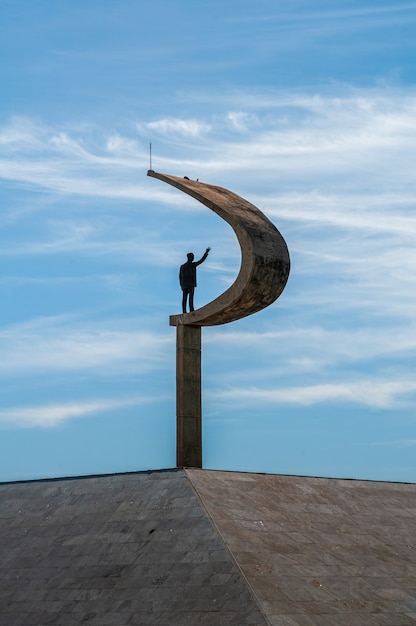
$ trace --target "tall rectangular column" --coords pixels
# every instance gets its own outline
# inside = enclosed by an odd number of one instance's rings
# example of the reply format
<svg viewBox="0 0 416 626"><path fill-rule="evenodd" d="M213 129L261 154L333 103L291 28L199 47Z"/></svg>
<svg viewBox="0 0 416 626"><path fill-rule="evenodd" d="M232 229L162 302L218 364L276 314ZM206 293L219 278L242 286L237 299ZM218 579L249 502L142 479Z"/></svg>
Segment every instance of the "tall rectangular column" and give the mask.
<svg viewBox="0 0 416 626"><path fill-rule="evenodd" d="M176 381L177 405L177 467L189 467L202 468L202 414L201 391L201 327L177 324L177 358Z"/></svg>

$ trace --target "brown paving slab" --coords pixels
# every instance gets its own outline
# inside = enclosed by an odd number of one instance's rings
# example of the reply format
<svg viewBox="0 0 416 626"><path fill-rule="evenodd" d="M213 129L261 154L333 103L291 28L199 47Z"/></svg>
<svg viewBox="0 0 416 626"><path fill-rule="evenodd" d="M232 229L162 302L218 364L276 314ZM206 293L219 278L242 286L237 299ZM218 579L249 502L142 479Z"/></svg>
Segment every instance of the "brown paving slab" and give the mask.
<svg viewBox="0 0 416 626"><path fill-rule="evenodd" d="M186 473L207 511L232 554L271 623L293 626L315 624L336 626L409 625L416 622L415 584L416 580L416 485L410 484L241 473L188 469Z"/></svg>

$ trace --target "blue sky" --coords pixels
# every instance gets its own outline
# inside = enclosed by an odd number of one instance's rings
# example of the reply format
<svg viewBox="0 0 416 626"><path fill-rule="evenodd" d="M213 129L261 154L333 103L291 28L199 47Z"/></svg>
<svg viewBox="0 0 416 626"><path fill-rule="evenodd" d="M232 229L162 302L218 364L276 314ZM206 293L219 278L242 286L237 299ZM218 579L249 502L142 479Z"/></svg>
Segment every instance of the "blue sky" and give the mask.
<svg viewBox="0 0 416 626"><path fill-rule="evenodd" d="M196 305L205 305L234 281L241 261L238 243L228 225L192 199L146 175L152 141L154 170L224 186L257 205L276 225L288 243L292 264L288 285L279 300L261 313L229 325L203 329L203 406L204 468L416 482L415 269L416 203L416 2L235 0L196 2L188 0L87 0L2 0L0 7L0 293L0 481L175 467L175 330L168 325L169 315L180 312L178 269L190 249L199 257L208 245L213 251L199 271Z"/></svg>

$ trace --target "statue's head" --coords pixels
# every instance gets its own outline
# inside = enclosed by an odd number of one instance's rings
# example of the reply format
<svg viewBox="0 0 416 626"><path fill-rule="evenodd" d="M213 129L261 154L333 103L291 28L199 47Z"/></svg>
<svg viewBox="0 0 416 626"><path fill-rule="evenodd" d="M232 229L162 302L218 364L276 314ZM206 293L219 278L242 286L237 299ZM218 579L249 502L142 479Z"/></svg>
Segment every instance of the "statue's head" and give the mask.
<svg viewBox="0 0 416 626"><path fill-rule="evenodd" d="M188 253L187 255L188 261L192 261L191 262L194 260L194 254L192 253Z"/></svg>

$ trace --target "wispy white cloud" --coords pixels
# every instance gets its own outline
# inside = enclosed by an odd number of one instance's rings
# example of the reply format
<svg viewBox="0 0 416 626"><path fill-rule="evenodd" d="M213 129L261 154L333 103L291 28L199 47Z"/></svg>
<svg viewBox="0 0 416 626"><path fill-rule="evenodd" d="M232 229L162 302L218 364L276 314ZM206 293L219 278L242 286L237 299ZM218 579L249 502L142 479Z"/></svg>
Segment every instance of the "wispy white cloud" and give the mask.
<svg viewBox="0 0 416 626"><path fill-rule="evenodd" d="M95 322L90 325L69 316L50 318L41 318L24 323L13 325L0 331L0 344L3 356L0 365L0 376L10 376L13 372L39 374L43 372L80 372L94 369L104 375L118 372L128 367L134 373L150 371L164 366L174 339L172 335L134 329L128 330L114 330L115 322L109 327ZM120 322L121 326L126 326L127 322Z"/></svg>
<svg viewBox="0 0 416 626"><path fill-rule="evenodd" d="M234 142L228 142L208 165L214 171L222 170L229 171L237 169L263 173L261 180L278 178L280 187L287 177L292 185L296 176L296 189L312 183L328 185L337 176L337 184L348 184L353 190L359 177L364 188L373 190L382 189L394 179L396 184L410 174L411 164L408 159L415 153L414 138L416 131L415 112L416 98L408 95L400 101L400 96L384 97L326 97L321 95L312 97L295 97L291 100L276 94L275 102L269 102L269 110L262 115L260 128L253 128L253 135L239 142L238 154L232 155ZM387 179L379 179L382 171L386 171ZM325 179L319 180L319 175L324 175ZM378 178L377 185L372 184Z"/></svg>
<svg viewBox="0 0 416 626"><path fill-rule="evenodd" d="M406 191L393 193L385 192L379 194L376 188L373 193L359 195L353 192L324 195L315 190L302 193L295 193L277 194L270 197L259 196L257 200L271 218L288 220L305 224L361 231L365 230L374 233L383 233L408 238L413 237L416 233L416 217L412 214L414 205L414 196L410 189Z"/></svg>
<svg viewBox="0 0 416 626"><path fill-rule="evenodd" d="M213 345L227 351L231 358L234 353L261 354L268 371L275 371L274 367L297 372L315 370L315 372L325 367L343 364L362 364L397 357L410 357L416 352L416 330L414 324L396 328L394 333L386 334L385 326L382 324L365 327L353 328L347 326L342 329L332 329L316 326L303 328L299 326L275 331L257 331L249 332L230 330L214 330L206 334L204 340L207 345ZM255 364L262 377L266 375L264 366Z"/></svg>
<svg viewBox="0 0 416 626"><path fill-rule="evenodd" d="M106 133L93 127L60 130L20 117L14 117L0 129L0 179L15 181L26 187L37 188L61 194L92 196L104 198L118 198L126 200L141 200L156 201L173 204L185 204L179 202L177 195L169 191L152 187L145 178L145 165L148 161L148 148L140 144L135 137L124 137L113 131Z"/></svg>
<svg viewBox="0 0 416 626"><path fill-rule="evenodd" d="M230 123L233 129L239 132L246 132L253 131L255 127L259 127L260 123L258 119L254 114L242 111L231 111L227 114L226 118Z"/></svg>
<svg viewBox="0 0 416 626"><path fill-rule="evenodd" d="M408 447L412 447L416 446L416 439L408 438L410 439L402 439L389 441L375 442L370 443L371 446L380 446L405 448Z"/></svg>
<svg viewBox="0 0 416 626"><path fill-rule="evenodd" d="M416 222L412 211L415 188L412 165L416 157L416 96L399 93L387 96L366 91L361 94L339 97L278 94L260 97L250 104L250 98L244 98L245 110L232 108L221 118L216 111L209 123L197 120L166 119L141 123L142 130L152 124L162 132L182 132L185 142L174 158L158 157L158 169L195 175L210 182L218 178L235 191L251 188L251 198L274 220L296 226L324 227L327 233L314 234L312 246L306 241L311 256L308 261L316 269L334 261L332 248L340 249L339 237L331 235L329 229L360 232L379 233L410 240L416 232ZM148 147L135 136L89 128L64 129L52 128L14 117L0 132L0 177L64 195L79 195L157 203L186 210L195 210L195 201L153 183L137 175L140 161L146 168ZM2 254L51 254L73 250L95 255L119 254L145 258L149 233L120 236L120 231L112 232L110 236L94 225L66 220L59 234L59 224L52 225L51 237L38 235L34 241L13 242L3 247ZM362 248L363 265L375 267L375 257L383 263L383 245L381 241L378 253L369 255ZM343 262L349 254L349 268L357 267L357 246L347 245ZM187 145L186 137L191 139L204 132L203 158L199 147ZM167 255L153 237L151 244L157 260ZM412 256L410 246L404 253L401 245L400 258ZM225 127L232 130L224 138L221 134ZM292 252L297 253L296 242L290 242ZM181 153L188 151L186 161Z"/></svg>
<svg viewBox="0 0 416 626"><path fill-rule="evenodd" d="M160 396L157 398L133 398L113 400L105 399L79 402L65 403L49 404L38 406L29 406L15 407L0 410L0 425L5 426L11 426L19 428L33 428L37 427L46 428L55 427L60 425L69 420L76 418L81 418L123 408L160 400Z"/></svg>
<svg viewBox="0 0 416 626"><path fill-rule="evenodd" d="M271 185L283 200L285 192L292 209L300 210L302 201L316 200L315 219L334 202L336 208L348 206L348 198L360 202L363 211L369 203L380 202L382 207L393 198L395 202L411 201L414 188L412 164L416 155L416 95L408 91L388 94L364 90L357 93L338 96L321 94L313 96L278 93L254 97L249 94L240 94L237 100L244 103L244 108L236 111L231 96L223 104L225 111L220 115L217 107L209 122L196 119L187 120L169 118L137 124L138 135L146 133L142 140L132 132L129 136L113 131L107 133L101 129L67 129L51 128L20 118L14 118L0 130L0 157L2 146L4 158L0 163L0 177L65 193L163 201L168 203L183 204L184 198L137 179L139 163L145 169L148 162L148 129L164 133L182 133L185 143L178 147L174 158L163 156L164 149L170 154L171 148L160 139L156 169L164 168L173 173L189 166L203 180L225 178L239 189L242 175L256 194L260 188L269 193ZM204 133L204 146L186 143L186 136L191 140ZM289 186L297 190L298 197L288 194ZM232 130L234 134L224 136L224 129ZM308 217L303 210L302 219ZM334 184L338 193L333 193Z"/></svg>
<svg viewBox="0 0 416 626"><path fill-rule="evenodd" d="M0 249L0 256L14 257L21 256L45 256L64 255L70 253L93 257L125 259L133 260L142 267L150 263L153 267L158 266L169 266L175 262L172 252L181 248L181 241L177 240L168 245L159 234L157 226L141 226L134 223L124 226L119 223L115 229L113 219L97 218L90 214L89 218L82 218L75 214L72 218L61 217L42 221L43 230L26 238L21 235L17 240L9 240Z"/></svg>
<svg viewBox="0 0 416 626"><path fill-rule="evenodd" d="M118 133L115 132L107 139L106 148L109 153L119 154L123 156L132 155L134 159L143 154L143 152L137 140L124 137Z"/></svg>
<svg viewBox="0 0 416 626"><path fill-rule="evenodd" d="M186 136L197 137L208 132L211 127L210 125L195 119L164 118L159 120L148 122L146 125L147 129L163 134L177 134ZM138 127L140 130L140 125Z"/></svg>
<svg viewBox="0 0 416 626"><path fill-rule="evenodd" d="M370 17L369 24L376 25L377 23L376 18L384 18L391 23L391 19L395 17L400 18L403 22L407 22L409 18L413 18L414 10L416 6L414 2L398 2L393 5L364 6L347 8L343 6L338 6L330 10L318 9L310 12L304 11L295 12L289 11L287 13L280 11L274 14L270 13L257 12L250 14L250 17L237 15L232 17L232 21L239 22L247 21L254 22L268 22L274 19L284 23L288 21L297 23L302 22L308 23L313 22L325 23L327 21L336 23L340 29L345 28L345 20L350 19L362 23L363 18Z"/></svg>
<svg viewBox="0 0 416 626"><path fill-rule="evenodd" d="M390 409L402 405L405 401L407 395L416 393L416 381L403 380L395 382L377 379L367 380L336 383L324 383L306 386L296 386L278 389L258 388L235 388L223 391L211 392L210 398L213 402L225 400L237 406L251 404L260 407L266 405L270 406L286 404L304 406L308 406L325 403L336 404L353 404L376 409Z"/></svg>
<svg viewBox="0 0 416 626"><path fill-rule="evenodd" d="M137 278L125 274L113 274L94 274L79 276L80 275L50 276L7 275L0 276L0 284L5 285L16 285L21 287L30 286L50 287L59 286L67 286L85 284L102 284L114 291L121 291L127 286L133 285L137 288Z"/></svg>

